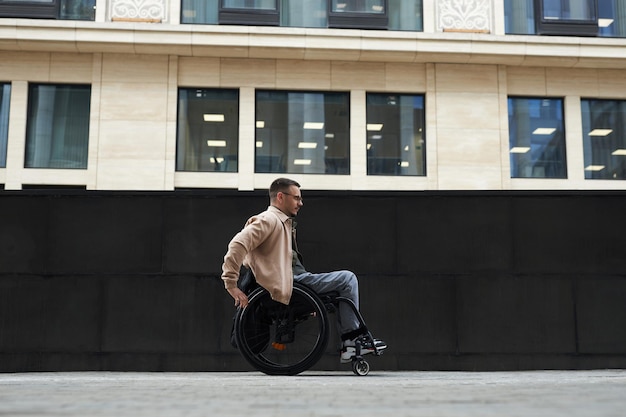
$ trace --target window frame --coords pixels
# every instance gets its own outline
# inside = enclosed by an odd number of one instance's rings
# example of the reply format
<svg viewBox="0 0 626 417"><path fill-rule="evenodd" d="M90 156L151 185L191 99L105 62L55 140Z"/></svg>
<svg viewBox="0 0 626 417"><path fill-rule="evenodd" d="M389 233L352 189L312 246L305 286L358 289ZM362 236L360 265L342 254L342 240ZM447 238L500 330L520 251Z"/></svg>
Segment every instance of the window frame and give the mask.
<svg viewBox="0 0 626 417"><path fill-rule="evenodd" d="M427 176L426 109L426 93L366 92L366 112L367 176L414 177L423 177ZM421 141L419 150L421 155L421 159L419 162L417 153L414 160L403 159L402 153L411 149L403 149L401 134L402 126L406 126L406 120L402 119L401 114L403 109L401 102L403 97L414 100L418 97L421 101L421 108L411 107L412 111L421 110L421 118L413 120L414 127L421 127ZM390 128L391 136L388 143L397 138L393 144L398 146L395 150L397 157L386 157L374 156L374 142L385 140L385 127L382 122L386 125L388 121L381 117L380 113L373 115L372 110L392 107L396 105L388 102L385 106L375 105L372 101L385 97L390 101L394 96L397 101L397 113L389 111L383 111L386 115L398 116L396 125ZM373 172L377 162L385 162L385 159L392 162L395 172ZM417 173L402 173L406 169L401 163L407 162L416 166ZM412 131L413 137L417 136L418 132ZM413 141L412 145L417 149L417 144ZM370 131L371 135L372 146L370 149ZM383 154L388 147L383 146ZM411 146L405 142L406 147ZM379 127L374 125L381 123ZM374 138L377 134L380 138ZM421 169L417 170L421 163Z"/></svg>
<svg viewBox="0 0 626 417"><path fill-rule="evenodd" d="M58 19L61 0L53 0L48 3L37 2L1 1L0 4L0 17L27 18Z"/></svg>
<svg viewBox="0 0 626 417"><path fill-rule="evenodd" d="M328 12L328 28L361 29L365 29L388 30L388 0L384 0L384 13L348 12L333 12L332 7L332 0L328 0L327 8Z"/></svg>
<svg viewBox="0 0 626 417"><path fill-rule="evenodd" d="M179 86L177 92L176 146L175 172L200 172L204 173L229 172L231 173L239 171L239 156L240 133L239 129L240 121L239 114L241 102L240 90L235 88L190 87L185 87ZM223 153L220 155L215 154L216 160L212 161L210 156L208 161L203 160L204 153L197 158L197 164L207 166L213 163L213 168L217 168L225 161L216 161L221 157L225 159L228 155L225 165L226 169L192 169L186 164L187 160L186 155L180 153L184 147L181 143L181 114L182 92L202 92L232 94L235 101L236 99L236 108L234 112L234 122L228 125L233 127L236 132L236 143L233 145L235 158L231 158L232 154ZM204 103L198 105L197 109L202 109L203 114L208 109L219 107L226 108L225 102L211 98L206 100L197 100ZM191 143L202 147L204 141L210 139L221 140L225 138L221 137L210 137L200 137L198 143ZM228 166L233 160L235 169L229 169ZM188 104L187 109L186 118L190 117ZM216 122L205 119L204 123L207 123ZM214 147L220 147L223 145L218 145ZM202 125L203 123L198 123L198 125ZM226 112L222 115L225 116Z"/></svg>
<svg viewBox="0 0 626 417"><path fill-rule="evenodd" d="M549 97L529 96L509 95L507 98L508 140L510 167L510 178L515 179L568 179L567 152L565 112L565 101L564 97ZM515 136L515 142L513 142L511 115L510 100L542 100L560 101L560 112L561 110L559 125L561 130L560 146L556 149L561 149L563 161L554 160L550 163L558 163L562 166L558 167L563 175L545 175L545 167L554 168L549 165L544 166L544 175L535 175L534 168L542 168L536 166L539 159L532 157L533 135L543 136L552 133L535 133L536 129L545 127L549 128L552 126L538 126L533 130L528 132L528 144L522 144L519 137ZM531 164L531 168L530 175L520 175L520 161L514 161L516 154L524 154L531 151L531 156L530 160ZM531 128L532 117L529 110L528 127Z"/></svg>
<svg viewBox="0 0 626 417"><path fill-rule="evenodd" d="M28 84L28 89L26 135L24 146L24 154L23 167L27 169L80 170L87 170L89 165L89 151L90 133L92 128L91 123L91 101L93 97L93 85L82 83L59 83L36 82ZM83 138L85 142L84 155L85 160L78 161L81 165L76 167L66 166L41 166L29 159L29 147L36 148L36 144L32 146L29 141L31 140L31 131L33 127L32 111L33 99L35 88L42 86L52 86L56 88L73 87L79 87L86 88L89 93L89 99L88 101L89 111L87 115L87 128L86 137ZM54 147L53 142L49 146ZM51 136L52 139L56 138Z"/></svg>
<svg viewBox="0 0 626 417"><path fill-rule="evenodd" d="M255 94L255 142L254 173L259 174L271 173L276 174L300 174L349 176L351 171L350 132L351 105L349 91L311 90L297 90L283 89L279 90L265 89L256 89ZM320 129L319 127L306 127L305 124L318 122L313 118L303 117L302 136L289 132L289 127L293 120L287 117L284 125L278 124L267 125L266 117L261 118L260 109L268 106L259 106L259 96L267 93L269 96L285 94L288 99L279 105L298 104L289 100L289 94L307 94L324 96L323 109L326 118L328 112L333 113L333 109L326 106L333 106L332 97L336 96L345 99L345 115L341 111L333 114L339 118L346 118L345 126L336 125L345 129L341 130L334 130L335 125L330 124L334 129L327 133L328 126L325 118L323 127L324 140L328 139L336 143L325 147L323 156L324 172L318 172L305 168L308 164L304 164L300 170L294 167L298 165L297 160L305 161L309 158L307 154L318 147L311 148L298 146L298 152L302 153L297 157L289 153L289 147L294 144L293 140L304 142L308 142L306 133ZM284 140L285 150L282 154L278 155L271 152L260 152L259 141L263 142L265 136L269 135L273 139L272 129L285 132L282 137L277 138L278 141ZM335 149L340 150L345 147L344 157L340 158L335 157L327 150L331 145ZM269 157L269 168L261 169L258 158ZM295 113L294 119L296 119L306 113ZM271 129L263 132L259 134L260 129ZM260 121L264 121L263 127L259 126ZM341 134L341 139L337 139L337 134ZM274 142L268 145L275 147ZM288 158L292 158L291 163Z"/></svg>
<svg viewBox="0 0 626 417"><path fill-rule="evenodd" d="M583 20L563 19L544 19L544 0L534 0L535 19L536 35L588 36L593 37L598 36L599 32L598 21L598 7L597 0L586 0L594 3L592 5L594 16L590 19Z"/></svg>
<svg viewBox="0 0 626 417"><path fill-rule="evenodd" d="M220 25L247 25L270 26L280 26L280 7L279 0L275 0L275 9L260 9L238 8L228 7L224 6L225 0L220 0L218 12L218 21Z"/></svg>

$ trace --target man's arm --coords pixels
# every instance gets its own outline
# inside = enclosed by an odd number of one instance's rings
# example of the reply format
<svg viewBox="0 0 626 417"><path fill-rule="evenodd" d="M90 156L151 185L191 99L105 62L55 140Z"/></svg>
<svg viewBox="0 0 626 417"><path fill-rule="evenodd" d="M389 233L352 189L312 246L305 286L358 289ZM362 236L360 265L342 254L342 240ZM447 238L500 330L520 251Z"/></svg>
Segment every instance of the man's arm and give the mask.
<svg viewBox="0 0 626 417"><path fill-rule="evenodd" d="M271 227L267 219L262 217L254 217L249 220L243 230L236 234L228 245L228 250L224 258L224 262L222 266L222 278L226 289L235 301L235 306L245 307L248 303L248 299L245 293L238 288L237 284L240 270L246 255L257 247L266 239L269 234Z"/></svg>

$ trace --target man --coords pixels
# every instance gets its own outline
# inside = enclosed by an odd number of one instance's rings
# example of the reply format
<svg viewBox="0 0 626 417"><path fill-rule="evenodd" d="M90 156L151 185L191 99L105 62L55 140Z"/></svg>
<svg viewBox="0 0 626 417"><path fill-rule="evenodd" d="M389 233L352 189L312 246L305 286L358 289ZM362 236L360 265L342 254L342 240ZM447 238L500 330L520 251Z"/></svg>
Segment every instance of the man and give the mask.
<svg viewBox="0 0 626 417"><path fill-rule="evenodd" d="M227 252L224 258L222 278L226 289L235 301L235 306L248 306L248 297L237 285L241 265L250 268L258 284L267 290L273 299L284 304L288 304L291 296L294 281L304 284L318 293L336 291L341 296L352 300L358 309L359 304L358 281L354 273L346 270L314 274L307 271L302 264L295 239L295 218L303 205L300 184L288 178L277 178L269 188L270 205L267 210L249 219L243 229L229 243ZM351 308L345 303L340 303L337 318L342 341L341 362L350 362L355 354L355 340L365 332ZM361 354L373 353L376 348L370 343L362 346ZM374 339L375 346L378 351L386 349L386 344L382 341Z"/></svg>

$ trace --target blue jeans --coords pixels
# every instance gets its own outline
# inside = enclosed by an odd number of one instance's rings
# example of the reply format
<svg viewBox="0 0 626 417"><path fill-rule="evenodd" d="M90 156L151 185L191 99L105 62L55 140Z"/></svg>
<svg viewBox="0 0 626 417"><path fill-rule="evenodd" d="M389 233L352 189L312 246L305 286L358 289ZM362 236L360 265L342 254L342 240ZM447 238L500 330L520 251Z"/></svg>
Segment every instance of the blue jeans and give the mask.
<svg viewBox="0 0 626 417"><path fill-rule="evenodd" d="M334 291L338 292L340 296L353 300L358 310L359 306L359 298L358 281L356 276L353 272L344 270L325 273L311 273L307 272L294 276L294 281L306 285L318 294L328 292ZM337 316L338 331L343 335L355 331L361 327L359 320L349 305L340 301Z"/></svg>

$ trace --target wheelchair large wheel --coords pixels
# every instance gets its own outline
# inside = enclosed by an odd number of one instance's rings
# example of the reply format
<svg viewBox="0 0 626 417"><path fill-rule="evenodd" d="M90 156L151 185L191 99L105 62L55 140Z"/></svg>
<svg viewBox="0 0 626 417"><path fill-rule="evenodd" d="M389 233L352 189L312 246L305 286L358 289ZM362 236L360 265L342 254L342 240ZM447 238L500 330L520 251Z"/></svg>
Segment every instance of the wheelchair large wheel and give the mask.
<svg viewBox="0 0 626 417"><path fill-rule="evenodd" d="M249 303L247 307L238 310L235 320L235 337L240 352L253 367L269 375L295 375L305 371L317 363L325 351L329 337L328 316L324 305L313 291L302 285L295 283L290 303L286 305L272 300L268 292L262 288L258 288L249 295Z"/></svg>

